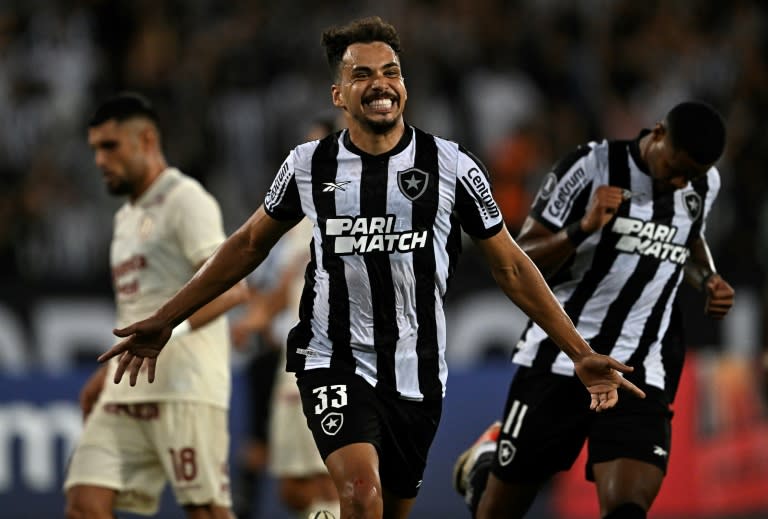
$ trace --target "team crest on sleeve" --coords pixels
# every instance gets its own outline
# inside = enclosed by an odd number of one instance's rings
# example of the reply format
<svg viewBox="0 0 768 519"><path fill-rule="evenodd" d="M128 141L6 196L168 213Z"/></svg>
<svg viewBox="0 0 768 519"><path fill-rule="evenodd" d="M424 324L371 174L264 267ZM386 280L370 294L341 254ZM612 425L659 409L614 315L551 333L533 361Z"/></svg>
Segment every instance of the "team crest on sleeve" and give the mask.
<svg viewBox="0 0 768 519"><path fill-rule="evenodd" d="M417 199L424 194L429 182L429 173L423 171L417 168L411 168L397 172L397 180L398 186L402 194L407 198L412 201Z"/></svg>
<svg viewBox="0 0 768 519"><path fill-rule="evenodd" d="M554 191L557 185L557 178L555 172L549 172L545 177L538 193L538 198L544 200L548 199Z"/></svg>
<svg viewBox="0 0 768 519"><path fill-rule="evenodd" d="M686 209L690 217L693 221L697 220L701 214L702 208L702 201L700 196L696 191L691 191L684 194L683 198L683 202Z"/></svg>

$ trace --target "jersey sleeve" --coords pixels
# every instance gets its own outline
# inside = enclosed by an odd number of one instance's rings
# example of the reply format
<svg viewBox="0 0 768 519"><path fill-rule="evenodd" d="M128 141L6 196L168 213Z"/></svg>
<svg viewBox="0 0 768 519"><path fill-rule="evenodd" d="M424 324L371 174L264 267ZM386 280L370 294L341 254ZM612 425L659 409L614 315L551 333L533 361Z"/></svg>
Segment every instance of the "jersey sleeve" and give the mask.
<svg viewBox="0 0 768 519"><path fill-rule="evenodd" d="M503 225L503 218L498 205L493 197L488 173L482 162L464 149L460 149L458 154L456 187L454 213L458 219L463 230L470 236L483 239L488 238L498 233Z"/></svg>
<svg viewBox="0 0 768 519"><path fill-rule="evenodd" d="M535 198L529 215L551 231L556 232L584 215L590 195L594 177L596 173L596 162L591 145L585 145L578 148L558 161L550 172L546 174Z"/></svg>
<svg viewBox="0 0 768 519"><path fill-rule="evenodd" d="M708 218L720 190L721 186L721 178L718 169L714 167L711 167L706 176L707 189L704 204L704 212L700 233L702 237L705 235Z"/></svg>
<svg viewBox="0 0 768 519"><path fill-rule="evenodd" d="M283 163L265 196L264 205L266 213L277 220L294 220L299 219L304 216L301 204L295 175L297 158L297 153L295 148L288 156Z"/></svg>
<svg viewBox="0 0 768 519"><path fill-rule="evenodd" d="M183 186L174 198L174 210L176 235L184 255L193 265L197 265L206 260L225 239L225 235L221 211L218 203L213 196L195 182Z"/></svg>

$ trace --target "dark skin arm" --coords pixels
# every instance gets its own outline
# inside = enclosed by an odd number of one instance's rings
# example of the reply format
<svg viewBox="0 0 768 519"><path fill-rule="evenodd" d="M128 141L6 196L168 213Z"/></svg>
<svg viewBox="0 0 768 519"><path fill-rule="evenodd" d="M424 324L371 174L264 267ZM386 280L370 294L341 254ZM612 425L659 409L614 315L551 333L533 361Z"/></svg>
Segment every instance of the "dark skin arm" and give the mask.
<svg viewBox="0 0 768 519"><path fill-rule="evenodd" d="M169 339L174 326L193 315L196 311L240 281L264 260L273 246L297 221L283 222L271 218L261 206L245 223L226 240L187 283L170 299L148 318L121 329L114 330L115 335L125 338L99 357L100 363L121 354L114 380L118 383L129 370L131 386L135 384L143 363L147 361L148 379L151 383L154 379L157 357Z"/></svg>
<svg viewBox="0 0 768 519"><path fill-rule="evenodd" d="M210 302L199 309L188 318L189 323L192 330L202 327L223 314L232 308L248 300L248 287L243 279Z"/></svg>
<svg viewBox="0 0 768 519"><path fill-rule="evenodd" d="M531 260L520 248L504 228L493 237L483 240L476 240L476 244L484 255L490 267L495 280L509 298L532 319L541 326L558 346L573 360L576 374L587 388L591 396L591 409L601 411L614 406L618 400L617 388L622 387L641 397L645 396L643 392L633 384L621 376L619 372L625 373L632 372L631 368L610 357L595 353L579 334L568 316L549 288L540 272Z"/></svg>
<svg viewBox="0 0 768 519"><path fill-rule="evenodd" d="M233 307L246 301L247 297L247 287L244 281L241 281L189 317L190 328L194 330L207 324ZM85 420L91 412L103 389L107 373L107 365L105 364L92 374L86 382L81 390L79 397L80 406Z"/></svg>
<svg viewBox="0 0 768 519"><path fill-rule="evenodd" d="M719 320L723 319L733 305L735 292L733 288L716 271L708 245L703 237L699 237L691 246L691 254L684 267L685 279L689 284L705 293L705 314L714 319Z"/></svg>
<svg viewBox="0 0 768 519"><path fill-rule="evenodd" d="M575 252L576 248L567 235L565 228L553 234L550 230L529 216L524 222L516 242L533 261L546 277L555 274L570 257ZM613 217L620 204L624 202L621 187L607 186L600 186L596 189L587 211L579 223L581 230L589 234L593 234L603 228Z"/></svg>
<svg viewBox="0 0 768 519"><path fill-rule="evenodd" d="M703 291L706 295L705 314L717 320L724 318L733 304L734 290L716 271L712 257L704 237L700 237L691 245L691 254L684 268L686 282ZM547 277L557 272L577 249L568 237L564 229L554 233L529 216L524 223L517 241L520 246ZM599 231L612 219L620 204L626 201L623 197L621 188L610 186L600 186L596 190L586 214L580 220L581 229L589 234Z"/></svg>

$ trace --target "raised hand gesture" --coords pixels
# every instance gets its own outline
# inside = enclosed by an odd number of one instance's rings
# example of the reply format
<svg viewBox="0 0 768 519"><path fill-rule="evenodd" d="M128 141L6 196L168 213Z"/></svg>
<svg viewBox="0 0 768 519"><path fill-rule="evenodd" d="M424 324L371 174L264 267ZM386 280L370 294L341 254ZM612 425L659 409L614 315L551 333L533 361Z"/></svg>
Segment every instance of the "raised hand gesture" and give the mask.
<svg viewBox="0 0 768 519"><path fill-rule="evenodd" d="M114 335L126 338L98 357L98 362L103 362L120 355L119 363L114 378L115 384L120 382L126 370L130 370L130 385L135 387L139 373L145 361L148 374L148 382L153 383L155 376L155 369L158 355L170 338L173 328L170 324L154 316L123 328L113 330Z"/></svg>
<svg viewBox="0 0 768 519"><path fill-rule="evenodd" d="M602 185L596 188L587 211L581 221L581 227L585 232L590 233L596 232L607 224L614 216L619 206L632 195L625 190L616 186Z"/></svg>
<svg viewBox="0 0 768 519"><path fill-rule="evenodd" d="M637 397L644 398L646 394L632 383L624 378L620 373L629 373L635 369L608 356L592 352L574 362L575 373L586 387L591 397L590 409L599 412L614 407L618 401L618 388L623 388L631 392Z"/></svg>

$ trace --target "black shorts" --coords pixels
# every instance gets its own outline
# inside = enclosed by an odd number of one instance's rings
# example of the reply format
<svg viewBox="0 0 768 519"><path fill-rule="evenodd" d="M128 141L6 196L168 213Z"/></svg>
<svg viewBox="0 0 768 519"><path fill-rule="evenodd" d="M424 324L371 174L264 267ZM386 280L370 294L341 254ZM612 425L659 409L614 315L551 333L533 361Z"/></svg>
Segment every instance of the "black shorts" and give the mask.
<svg viewBox="0 0 768 519"><path fill-rule="evenodd" d="M558 472L570 469L582 449L584 442L588 441L587 479L593 480L592 465L620 458L630 458L653 464L666 473L671 441L670 423L672 416L664 390L650 386L641 387L646 393L646 399L637 398L625 391L620 391L619 403L613 408L599 413L589 410L590 396L578 377L564 376L519 367L510 386L492 472L500 479L507 482L542 483Z"/></svg>
<svg viewBox="0 0 768 519"><path fill-rule="evenodd" d="M323 460L338 448L354 443L371 443L379 454L379 470L382 486L400 498L416 497L422 480L429 449L432 443L441 417L442 401L409 401L378 391L361 377L353 373L332 369L313 369L297 374L297 382L301 395L303 410Z"/></svg>
<svg viewBox="0 0 768 519"><path fill-rule="evenodd" d="M268 427L271 411L271 402L277 370L282 357L281 350L268 347L258 353L251 359L246 368L246 373L248 392L248 400L250 411L248 415L250 424L249 431L249 439L268 443Z"/></svg>

